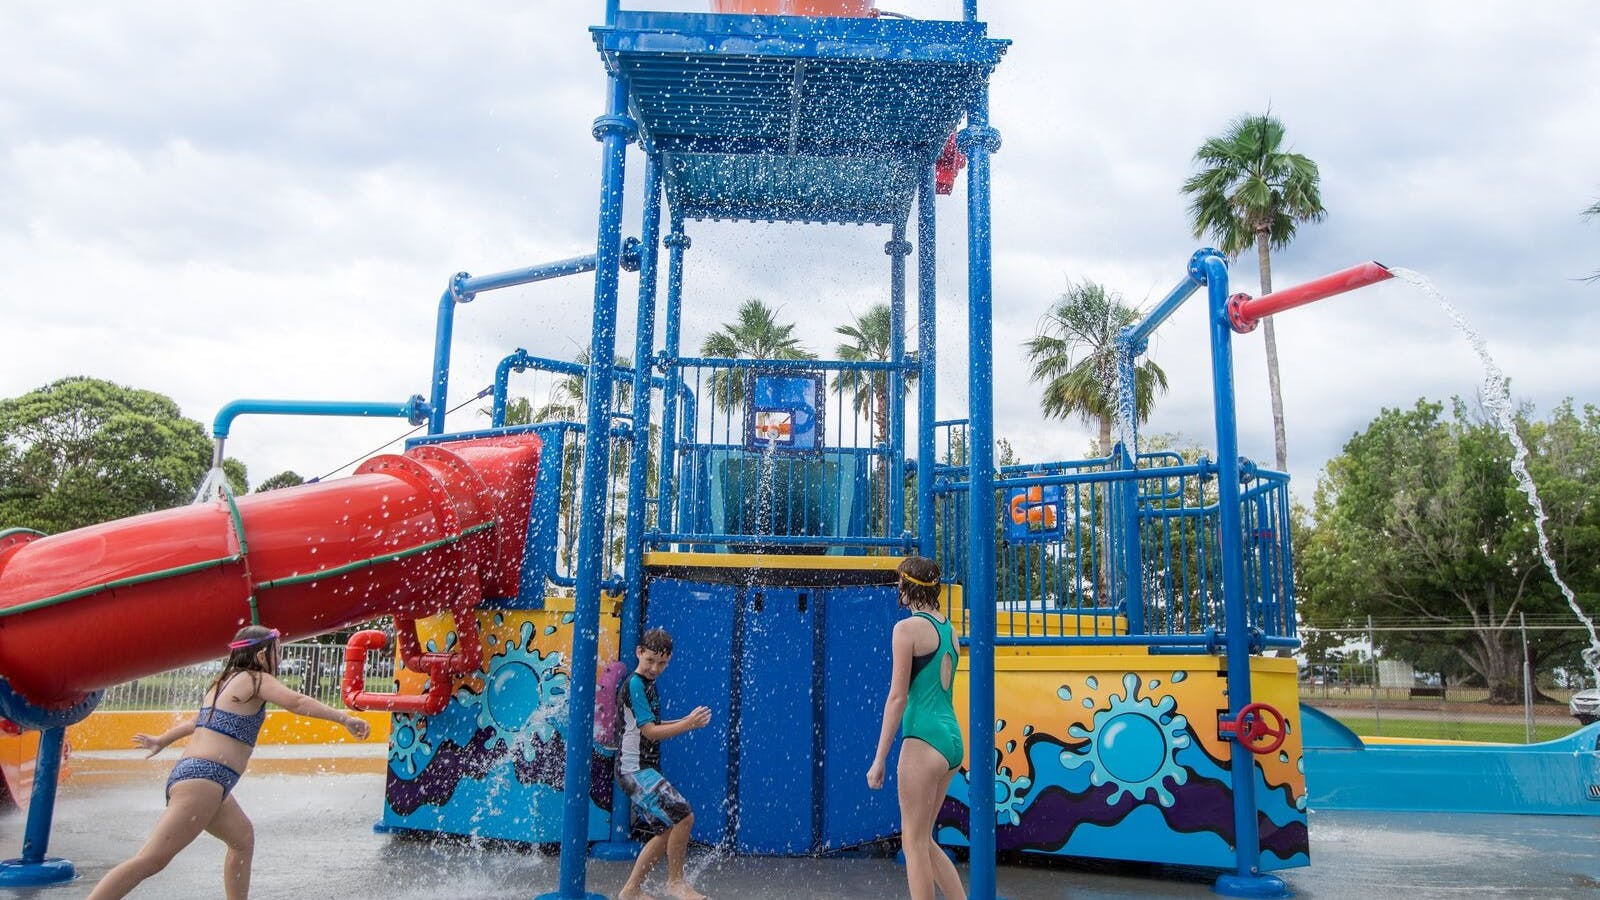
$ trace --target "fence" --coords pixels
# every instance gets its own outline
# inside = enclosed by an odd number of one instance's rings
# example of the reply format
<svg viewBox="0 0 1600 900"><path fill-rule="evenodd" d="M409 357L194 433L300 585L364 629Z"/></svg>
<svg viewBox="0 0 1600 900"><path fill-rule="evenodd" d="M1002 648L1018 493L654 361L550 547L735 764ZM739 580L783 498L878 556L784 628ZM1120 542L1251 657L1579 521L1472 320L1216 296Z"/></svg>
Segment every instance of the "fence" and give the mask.
<svg viewBox="0 0 1600 900"><path fill-rule="evenodd" d="M1001 631L1025 639L1101 634L1113 627L1113 616L1126 617L1119 630L1161 637L1174 646L1210 642L1224 629L1219 505L1213 464L1203 458L1189 462L1173 452L1140 455L1136 469L1122 457L1002 467L995 482L996 596ZM1287 476L1253 470L1240 495L1246 622L1256 640L1267 646L1286 647L1296 644ZM935 468L936 556L947 571L965 571L969 483L964 469L965 423L939 423L945 463Z"/></svg>
<svg viewBox="0 0 1600 900"><path fill-rule="evenodd" d="M1499 627L1475 628L1459 624L1382 623L1342 628L1301 626L1304 645L1300 653L1300 700L1335 716L1362 736L1524 743L1551 740L1573 732L1581 724L1569 715L1569 698L1583 686L1582 667L1573 665L1586 634L1581 626L1546 622L1524 625L1517 618Z"/></svg>
<svg viewBox="0 0 1600 900"><path fill-rule="evenodd" d="M108 688L98 708L102 710L180 711L198 708L205 691L222 671L222 660L172 670ZM344 708L340 690L344 661L343 645L301 642L282 645L278 677L288 686L337 708ZM367 682L381 689L395 679L394 658L389 654L368 654L365 670Z"/></svg>

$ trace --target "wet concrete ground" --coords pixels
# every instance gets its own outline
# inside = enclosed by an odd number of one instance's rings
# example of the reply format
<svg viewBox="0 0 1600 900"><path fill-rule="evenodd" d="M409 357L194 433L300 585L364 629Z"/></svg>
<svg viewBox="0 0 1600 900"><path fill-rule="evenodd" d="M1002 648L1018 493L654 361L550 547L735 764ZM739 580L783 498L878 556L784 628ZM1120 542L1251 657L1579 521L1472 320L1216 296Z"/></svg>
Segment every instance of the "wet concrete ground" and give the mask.
<svg viewBox="0 0 1600 900"><path fill-rule="evenodd" d="M557 860L525 849L408 839L372 832L382 804L382 748L262 747L236 794L257 828L254 898L383 898L387 900L530 898L556 886ZM1326 812L1311 817L1312 866L1284 875L1299 897L1407 900L1477 897L1555 898L1600 896L1600 817L1462 816ZM61 789L50 853L73 860L81 877L69 885L32 891L0 891L0 897L74 900L85 896L99 876L139 846L162 809L162 786L173 756L147 762L132 752L76 755L71 779ZM719 859L697 850L689 860L692 879L715 900L905 897L903 873L892 861L876 859L779 860ZM1002 866L999 876L1001 895L1016 900L1213 896L1207 876L1077 867ZM205 836L131 896L138 898L220 898L221 844ZM591 862L588 888L613 896L628 872L625 863ZM23 820L16 814L0 819L0 857L18 855Z"/></svg>

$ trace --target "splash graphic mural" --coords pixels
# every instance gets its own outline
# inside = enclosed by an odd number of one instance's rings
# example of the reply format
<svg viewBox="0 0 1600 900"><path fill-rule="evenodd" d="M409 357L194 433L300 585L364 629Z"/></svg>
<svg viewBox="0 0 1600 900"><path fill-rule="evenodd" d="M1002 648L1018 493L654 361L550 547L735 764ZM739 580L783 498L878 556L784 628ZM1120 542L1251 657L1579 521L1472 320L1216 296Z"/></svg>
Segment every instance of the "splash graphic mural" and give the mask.
<svg viewBox="0 0 1600 900"><path fill-rule="evenodd" d="M1003 659L996 679L997 745L992 755L998 850L1232 868L1231 745L1217 737L1214 721L1224 701L1225 678L1213 657L1194 657L1186 668L1155 668L1148 657L1126 655L1115 668L1104 658L1080 658L1084 668L1093 665L1099 672L1073 671L1075 659L1065 656L1052 672L1037 668L1007 671ZM1299 737L1293 730L1280 752L1255 758L1263 870L1308 865L1304 780ZM966 845L968 769L954 779L937 821L940 843ZM1255 672L1256 696L1287 710L1296 709L1292 667L1282 671Z"/></svg>
<svg viewBox="0 0 1600 900"><path fill-rule="evenodd" d="M570 686L567 658L571 646L572 614L552 610L504 611L479 615L487 657L480 672L458 679L450 704L436 716L396 714L390 742L384 825L538 843L559 840L564 786L565 734ZM611 759L596 753L592 760L590 838L606 837L612 793ZM441 626L425 642L429 652L454 645L455 634Z"/></svg>

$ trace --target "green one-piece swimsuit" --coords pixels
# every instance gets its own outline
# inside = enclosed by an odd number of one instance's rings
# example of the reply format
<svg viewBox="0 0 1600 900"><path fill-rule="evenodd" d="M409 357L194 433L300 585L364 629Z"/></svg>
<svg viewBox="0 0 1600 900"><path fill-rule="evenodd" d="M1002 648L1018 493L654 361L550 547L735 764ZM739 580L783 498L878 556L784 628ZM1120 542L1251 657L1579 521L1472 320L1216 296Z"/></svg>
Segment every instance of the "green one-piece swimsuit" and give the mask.
<svg viewBox="0 0 1600 900"><path fill-rule="evenodd" d="M943 660L947 653L951 660L952 682L958 656L950 624L922 611L913 613L931 622L939 637L938 647L930 654L913 657L907 704L902 720L902 730L904 738L916 738L930 745L943 756L951 770L957 769L964 760L964 747L961 733L953 709L951 686L944 685L942 678Z"/></svg>

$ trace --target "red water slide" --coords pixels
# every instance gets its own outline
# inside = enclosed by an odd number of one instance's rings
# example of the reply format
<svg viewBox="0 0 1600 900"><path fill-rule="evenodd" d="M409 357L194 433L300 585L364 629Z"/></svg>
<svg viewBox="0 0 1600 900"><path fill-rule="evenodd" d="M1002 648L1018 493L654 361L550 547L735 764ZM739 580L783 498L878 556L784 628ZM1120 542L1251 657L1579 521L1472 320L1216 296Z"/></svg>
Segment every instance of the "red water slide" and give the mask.
<svg viewBox="0 0 1600 900"><path fill-rule="evenodd" d="M70 706L94 690L173 668L221 657L235 630L254 621L280 629L287 639L305 638L390 613L402 624L445 608L464 613L483 597L516 595L541 443L535 435L525 434L419 446L403 454L374 457L346 478L132 517L48 537L14 531L0 538L0 678L33 705L54 709ZM474 616L457 615L461 669L477 654Z"/></svg>

